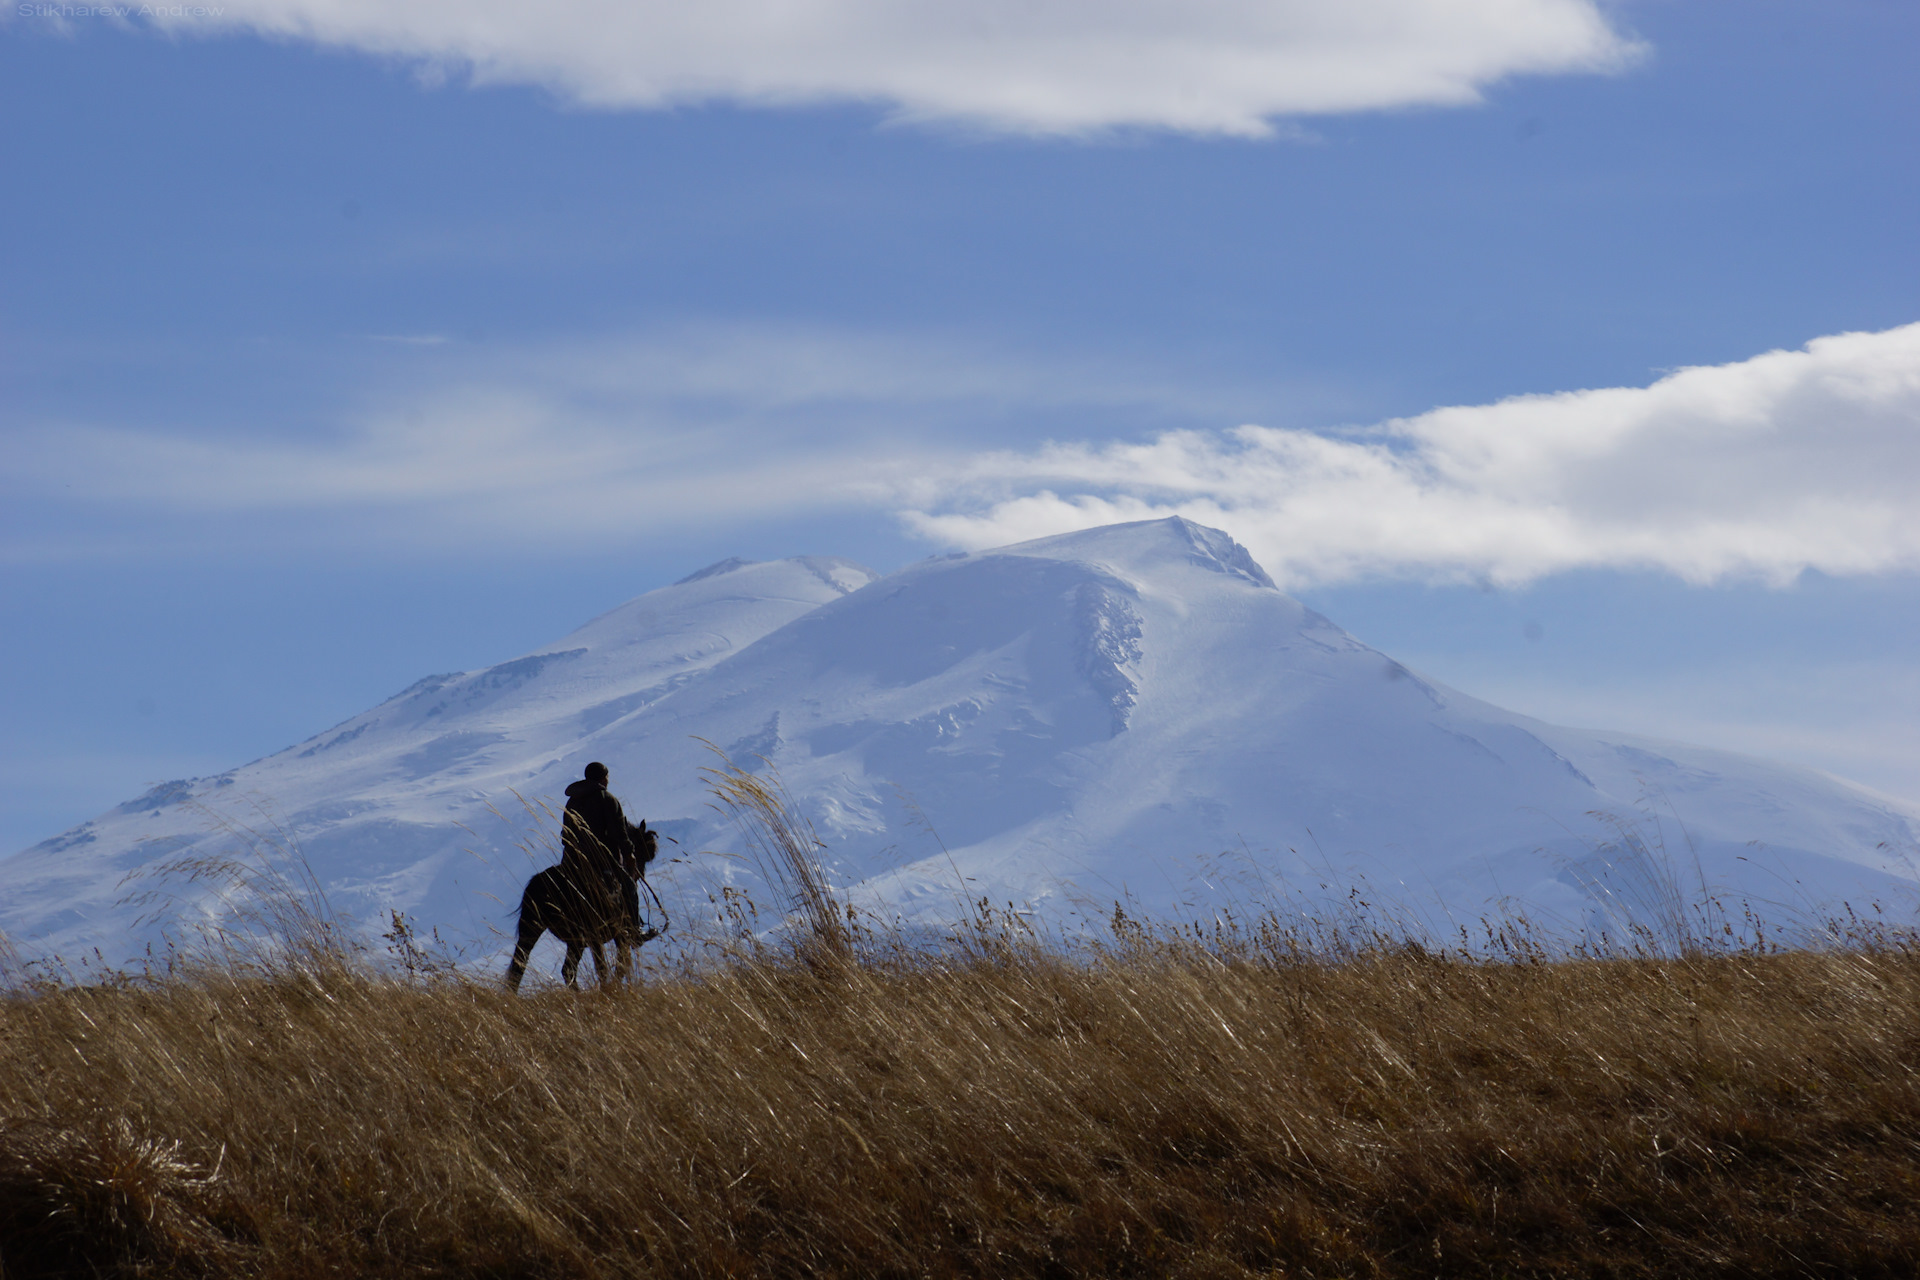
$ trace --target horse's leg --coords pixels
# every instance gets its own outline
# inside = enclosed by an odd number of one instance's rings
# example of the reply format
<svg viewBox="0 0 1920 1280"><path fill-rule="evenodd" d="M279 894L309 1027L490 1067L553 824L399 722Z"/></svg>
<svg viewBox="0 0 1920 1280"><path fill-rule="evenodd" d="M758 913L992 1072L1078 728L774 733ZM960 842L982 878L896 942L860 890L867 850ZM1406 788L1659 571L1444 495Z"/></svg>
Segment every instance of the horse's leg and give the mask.
<svg viewBox="0 0 1920 1280"><path fill-rule="evenodd" d="M575 991L579 990L577 975L583 949L579 942L567 942L567 951L562 970L564 980L567 986Z"/></svg>
<svg viewBox="0 0 1920 1280"><path fill-rule="evenodd" d="M505 979L509 991L517 992L521 984L531 951L545 930L536 913L528 911L523 906L514 952Z"/></svg>
<svg viewBox="0 0 1920 1280"><path fill-rule="evenodd" d="M615 965L614 972L616 984L624 987L629 981L632 972L633 956L631 941L627 933L623 931L614 939L615 951Z"/></svg>
<svg viewBox="0 0 1920 1280"><path fill-rule="evenodd" d="M615 934L616 954L616 979L623 985L629 981L633 959L633 949L645 943L646 939L640 929L638 883L636 877L622 877L622 918Z"/></svg>
<svg viewBox="0 0 1920 1280"><path fill-rule="evenodd" d="M596 941L589 946L595 966L595 973L599 988L603 991L608 990L609 980L609 973L606 963L604 952L604 943Z"/></svg>

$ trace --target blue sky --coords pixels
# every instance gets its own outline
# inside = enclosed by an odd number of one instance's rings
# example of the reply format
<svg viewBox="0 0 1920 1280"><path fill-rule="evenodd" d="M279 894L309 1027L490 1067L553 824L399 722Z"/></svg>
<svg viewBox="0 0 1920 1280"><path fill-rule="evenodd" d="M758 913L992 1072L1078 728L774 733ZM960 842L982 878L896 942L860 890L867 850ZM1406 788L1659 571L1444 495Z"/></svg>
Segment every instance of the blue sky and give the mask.
<svg viewBox="0 0 1920 1280"><path fill-rule="evenodd" d="M1319 31L1287 0L937 5L810 0L775 40L759 0L715 0L713 28L649 24L664 6L420 4L378 12L325 0L266 0L162 21L10 5L0 23L0 165L11 199L0 264L0 852L22 848L166 778L216 772L309 736L430 673L498 662L719 557L831 553L889 569L931 552L1175 509L1230 529L1312 605L1417 669L1519 711L1801 760L1920 801L1920 519L1920 236L1920 8L1893 0L1583 4L1582 0L1367 0L1355 31Z"/></svg>

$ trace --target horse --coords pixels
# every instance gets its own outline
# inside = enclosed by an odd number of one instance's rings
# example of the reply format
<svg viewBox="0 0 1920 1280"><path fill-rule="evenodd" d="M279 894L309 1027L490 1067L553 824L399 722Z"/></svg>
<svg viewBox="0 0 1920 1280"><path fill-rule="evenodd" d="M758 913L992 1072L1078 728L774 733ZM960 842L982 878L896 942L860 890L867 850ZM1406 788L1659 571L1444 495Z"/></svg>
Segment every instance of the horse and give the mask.
<svg viewBox="0 0 1920 1280"><path fill-rule="evenodd" d="M628 826L634 852L630 865L619 868L623 884L611 885L579 861L570 860L536 873L526 885L519 908L517 941L505 981L509 990L518 992L532 948L544 933L550 932L568 948L561 974L569 987L578 990L577 973L583 950L591 951L599 984L604 991L610 985L603 949L607 941L615 943L616 953L612 982L625 984L631 972L632 950L660 935L658 929L639 930L636 924L638 879L658 851L658 835L643 822Z"/></svg>

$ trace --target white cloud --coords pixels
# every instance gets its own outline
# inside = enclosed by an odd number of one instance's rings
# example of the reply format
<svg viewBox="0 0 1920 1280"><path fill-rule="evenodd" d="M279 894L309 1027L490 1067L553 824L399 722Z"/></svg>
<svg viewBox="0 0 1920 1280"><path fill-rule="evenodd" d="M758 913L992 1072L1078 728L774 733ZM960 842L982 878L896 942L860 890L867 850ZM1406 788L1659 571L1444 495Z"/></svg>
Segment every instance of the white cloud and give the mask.
<svg viewBox="0 0 1920 1280"><path fill-rule="evenodd" d="M1277 577L1300 585L1377 574L1516 583L1579 567L1661 568L1694 583L1741 576L1787 581L1805 569L1858 575L1920 566L1920 323L1885 332L1843 334L1730 365L1683 369L1648 387L1579 391L1446 408L1340 436L1248 426L1224 433L1173 431L1145 443L1059 444L1028 453L997 453L971 458L962 474L909 494L911 526L930 539L977 548L1114 521L1178 513L1232 530Z"/></svg>
<svg viewBox="0 0 1920 1280"><path fill-rule="evenodd" d="M642 0L406 0L241 0L218 18L157 19L172 29L234 28L423 61L434 73L466 69L477 83L539 84L581 104L609 108L652 108L721 101L770 106L840 102L880 103L898 118L1030 134L1073 135L1121 126L1252 137L1269 134L1274 118L1388 108L1472 103L1486 85L1513 74L1613 70L1632 60L1639 46L1612 29L1594 0L990 0L706 0L697 4Z"/></svg>
<svg viewBox="0 0 1920 1280"><path fill-rule="evenodd" d="M1045 364L930 340L768 330L715 330L515 351L477 350L468 363L431 361L440 384L382 398L329 431L186 432L70 423L15 431L4 463L15 498L39 501L128 520L249 522L260 536L490 547L561 543L581 534L635 534L854 510L894 512L932 542L978 548L1109 522L1180 514L1233 531L1281 581L1301 586L1377 575L1514 584L1582 567L1660 569L1697 583L1738 576L1785 582L1807 567L1843 576L1920 567L1920 323L1884 332L1845 334L1733 364L1680 370L1648 387L1587 390L1446 408L1360 430L1324 433L1274 427L1166 431L1140 442L1073 440L1029 449L980 450L980 422L1219 420L1216 401L1149 372Z"/></svg>

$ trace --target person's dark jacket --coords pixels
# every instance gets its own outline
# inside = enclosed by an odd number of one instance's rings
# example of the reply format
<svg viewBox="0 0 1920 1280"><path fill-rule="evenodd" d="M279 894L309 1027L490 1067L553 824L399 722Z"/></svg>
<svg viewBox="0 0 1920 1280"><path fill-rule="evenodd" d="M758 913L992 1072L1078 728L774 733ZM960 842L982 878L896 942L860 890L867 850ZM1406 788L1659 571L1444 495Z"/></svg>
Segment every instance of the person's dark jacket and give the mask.
<svg viewBox="0 0 1920 1280"><path fill-rule="evenodd" d="M566 787L567 802L563 819L563 862L571 861L584 865L608 883L614 883L623 875L631 877L637 874L629 826L620 803L602 784L582 778Z"/></svg>

